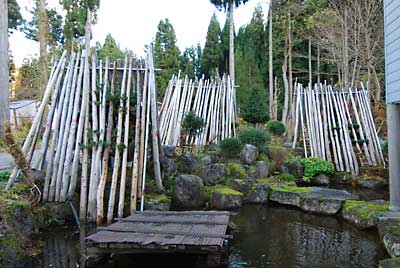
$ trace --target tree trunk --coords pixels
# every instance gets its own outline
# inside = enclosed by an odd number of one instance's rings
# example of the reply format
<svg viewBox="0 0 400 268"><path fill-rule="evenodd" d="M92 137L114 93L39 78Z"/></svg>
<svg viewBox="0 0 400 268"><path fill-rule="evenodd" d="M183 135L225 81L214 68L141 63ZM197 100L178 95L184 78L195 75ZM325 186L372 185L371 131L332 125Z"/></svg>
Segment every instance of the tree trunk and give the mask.
<svg viewBox="0 0 400 268"><path fill-rule="evenodd" d="M312 88L312 46L311 33L309 36L308 44L309 42L308 46L309 54L309 86L311 90Z"/></svg>
<svg viewBox="0 0 400 268"><path fill-rule="evenodd" d="M273 71L273 57L272 50L273 52L273 47L272 40L273 42L272 33L273 33L272 28L272 0L269 9L269 107L270 117L272 117L273 113L273 108L274 90Z"/></svg>
<svg viewBox="0 0 400 268"><path fill-rule="evenodd" d="M48 20L46 12L46 0L40 0L39 5L39 9L38 38L40 46L40 55L39 59L40 63L40 95L42 96L46 87L48 80L48 66L47 57L48 35Z"/></svg>
<svg viewBox="0 0 400 268"><path fill-rule="evenodd" d="M320 77L320 47L318 43L317 50L317 82L318 86L319 86L321 82Z"/></svg>
<svg viewBox="0 0 400 268"><path fill-rule="evenodd" d="M8 78L9 74L8 57L8 12L3 12L8 10L7 4L7 0L0 0L0 10L3 10L0 13L0 137L3 137L4 133L5 122L9 120L9 89Z"/></svg>
<svg viewBox="0 0 400 268"><path fill-rule="evenodd" d="M234 13L235 5L233 1L230 2L229 15L229 35L230 33L229 42L229 71L230 75L233 85L235 85L235 76L234 57Z"/></svg>

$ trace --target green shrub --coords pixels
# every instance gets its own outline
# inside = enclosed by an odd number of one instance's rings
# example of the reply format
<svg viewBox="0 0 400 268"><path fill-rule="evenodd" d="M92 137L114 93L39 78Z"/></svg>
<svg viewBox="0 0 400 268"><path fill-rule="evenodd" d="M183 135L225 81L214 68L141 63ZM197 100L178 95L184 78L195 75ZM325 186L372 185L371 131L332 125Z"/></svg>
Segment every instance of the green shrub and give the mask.
<svg viewBox="0 0 400 268"><path fill-rule="evenodd" d="M266 147L270 140L270 137L267 132L261 129L254 128L250 128L240 132L239 137L240 141L244 144L251 144L257 147L260 152L266 152L267 148Z"/></svg>
<svg viewBox="0 0 400 268"><path fill-rule="evenodd" d="M0 174L0 180L8 180L9 176L10 176L10 172L8 171L1 171Z"/></svg>
<svg viewBox="0 0 400 268"><path fill-rule="evenodd" d="M279 178L279 180L290 182L295 182L296 180L296 178L292 175L287 173L283 173L281 174L280 174L278 178Z"/></svg>
<svg viewBox="0 0 400 268"><path fill-rule="evenodd" d="M234 157L239 155L241 151L243 146L241 141L237 138L225 138L225 139L221 141L220 145L222 154L227 157Z"/></svg>
<svg viewBox="0 0 400 268"><path fill-rule="evenodd" d="M275 135L276 136L281 136L285 133L286 129L283 123L279 121L274 120L267 122L267 128L271 134Z"/></svg>
<svg viewBox="0 0 400 268"><path fill-rule="evenodd" d="M205 124L203 119L200 117L196 116L195 112L191 111L185 115L182 125L182 127L187 135L190 137L193 137L198 135L202 133Z"/></svg>
<svg viewBox="0 0 400 268"><path fill-rule="evenodd" d="M382 147L382 151L385 157L389 156L388 155L388 141L385 141Z"/></svg>
<svg viewBox="0 0 400 268"><path fill-rule="evenodd" d="M301 160L301 162L304 167L304 177L309 177L307 178L313 177L324 174L325 175L329 175L333 173L334 171L334 167L332 163L321 159L319 158L306 158Z"/></svg>

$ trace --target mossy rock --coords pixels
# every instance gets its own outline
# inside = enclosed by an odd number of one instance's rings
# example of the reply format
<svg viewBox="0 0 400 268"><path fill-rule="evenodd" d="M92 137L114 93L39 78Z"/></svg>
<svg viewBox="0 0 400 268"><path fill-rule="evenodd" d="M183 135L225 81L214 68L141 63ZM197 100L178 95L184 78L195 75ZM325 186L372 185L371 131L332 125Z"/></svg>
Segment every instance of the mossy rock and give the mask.
<svg viewBox="0 0 400 268"><path fill-rule="evenodd" d="M241 207L243 203L243 197L244 197L243 193L237 191L227 186L217 185L218 186L206 187L209 188L205 191L209 193L207 193L205 198L209 197L209 205L211 209L226 210L233 209Z"/></svg>
<svg viewBox="0 0 400 268"><path fill-rule="evenodd" d="M388 186L388 180L380 177L374 176L359 176L361 177L357 177L353 182L353 185L356 186L369 189L380 189L384 188Z"/></svg>
<svg viewBox="0 0 400 268"><path fill-rule="evenodd" d="M368 176L375 176L383 178L389 178L389 172L388 168L384 168L384 167L379 166L377 167L363 167L360 169L360 173L363 175Z"/></svg>
<svg viewBox="0 0 400 268"><path fill-rule="evenodd" d="M353 200L346 200L343 206L342 214L343 218L354 224L358 227L362 229L372 228L376 226L378 221L378 217L382 215L385 212L389 211L389 207L387 202L378 201L372 202L361 201Z"/></svg>
<svg viewBox="0 0 400 268"><path fill-rule="evenodd" d="M226 167L228 171L228 176L240 179L244 179L248 177L247 173L245 169L242 164L238 163L231 162L227 163Z"/></svg>
<svg viewBox="0 0 400 268"><path fill-rule="evenodd" d="M171 198L165 194L147 194L149 195L145 195L145 206L147 210L164 211L168 211L170 208L171 202Z"/></svg>
<svg viewBox="0 0 400 268"><path fill-rule="evenodd" d="M395 213L398 214L396 218L389 218L379 219L378 225L378 229L379 235L381 239L384 243L388 253L389 253L392 258L399 258L400 256L400 213ZM391 212L394 213L396 212Z"/></svg>
<svg viewBox="0 0 400 268"><path fill-rule="evenodd" d="M400 258L390 258L392 259L387 259L380 261L379 262L379 268L399 268L400 266Z"/></svg>

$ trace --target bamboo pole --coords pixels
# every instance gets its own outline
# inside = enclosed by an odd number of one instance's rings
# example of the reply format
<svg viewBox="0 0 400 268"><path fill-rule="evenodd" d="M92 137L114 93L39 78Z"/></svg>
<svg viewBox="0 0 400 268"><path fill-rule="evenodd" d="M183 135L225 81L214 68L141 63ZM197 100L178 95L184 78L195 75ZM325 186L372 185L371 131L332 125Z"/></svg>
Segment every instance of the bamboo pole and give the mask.
<svg viewBox="0 0 400 268"><path fill-rule="evenodd" d="M87 139L87 133L82 133L88 130L84 130L85 126L86 117L89 113L89 107L88 109L89 101L89 71L90 65L89 67L89 62L86 56L83 60L85 64L84 65L83 85L82 94L82 100L81 104L77 130L76 139L74 146L74 152L72 162L70 183L68 189L67 195L69 200L72 200L73 196L75 193L76 186L78 178L79 156L81 150L80 145L82 141L82 136ZM84 145L87 152L88 142L84 140ZM85 199L85 205L87 200Z"/></svg>
<svg viewBox="0 0 400 268"><path fill-rule="evenodd" d="M139 172L139 164L140 144L142 143L140 140L140 127L141 95L141 91L142 89L140 85L140 75L138 70L136 73L136 113L135 130L134 149L133 164L132 179L131 186L130 205L130 209L131 215L135 213L136 209L137 201L138 178Z"/></svg>
<svg viewBox="0 0 400 268"><path fill-rule="evenodd" d="M58 139L59 130L60 122L64 101L66 94L66 90L69 73L72 68L68 68L66 72L61 91L61 94L58 102L57 113L53 122L54 130L53 132L49 150L48 163L47 162L45 181L43 191L43 200L47 201L48 199L49 192L50 180L52 176L53 166L53 162L55 151L56 146ZM69 62L69 66L71 66L72 56Z"/></svg>
<svg viewBox="0 0 400 268"><path fill-rule="evenodd" d="M148 67L146 64L145 68L143 88L142 108L141 111L141 124L140 131L141 129L140 138L139 163L138 172L138 178L137 187L138 191L137 196L140 197L142 196L142 191L141 193L142 188L143 174L145 174L146 169L145 168L145 163L148 159L144 156L146 155L147 157L147 151L145 154L145 150L147 150L147 145L145 145L146 137L146 130L145 132L148 117L147 114L147 109L148 105L145 104L149 101L146 99L149 99L147 87L148 79Z"/></svg>
<svg viewBox="0 0 400 268"><path fill-rule="evenodd" d="M158 146L159 141L158 132L157 111L156 92L156 86L154 68L153 53L151 48L149 51L149 82L151 113L152 138L153 160L154 176L156 184L157 190L162 193L163 189L160 164L159 155L159 144Z"/></svg>
<svg viewBox="0 0 400 268"><path fill-rule="evenodd" d="M85 62L83 57L80 64L81 68L79 69L78 80L76 86L76 96L75 96L73 112L72 116L70 129L68 137L68 142L64 164L62 178L60 201L64 202L66 199L69 186L69 181L71 173L71 163L73 160L73 151L77 142L76 141L76 134L78 122L78 111L83 109L80 106L80 98L82 82L83 71ZM82 102L83 104L83 99Z"/></svg>
<svg viewBox="0 0 400 268"><path fill-rule="evenodd" d="M145 82L146 87L144 87L144 91L147 91L146 95L148 96L147 99L147 104L146 115L144 119L145 121L145 131L144 142L144 146L143 153L144 151L143 161L143 165L142 169L141 178L142 181L140 185L141 185L140 192L141 201L140 210L142 211L144 210L144 206L145 186L146 173L147 159L147 151L149 131L150 107L150 86L147 86ZM147 69L148 67L148 59L147 57L146 68ZM144 102L143 105L145 105Z"/></svg>
<svg viewBox="0 0 400 268"><path fill-rule="evenodd" d="M111 223L113 219L115 202L115 198L117 185L118 176L120 167L120 163L121 149L120 149L122 130L123 112L124 104L120 97L118 117L117 130L116 146L115 148L114 161L112 177L110 193L107 214L107 223ZM126 56L125 58L124 69L121 87L121 96L125 96L126 86L126 81L128 60Z"/></svg>
<svg viewBox="0 0 400 268"><path fill-rule="evenodd" d="M87 214L88 206L87 208L88 194L87 186L88 184L88 160L89 162L88 141L89 119L89 102L86 102L86 112L84 118L85 124L84 122L83 141L83 153L82 170L81 174L80 197L80 220L85 222L87 219Z"/></svg>
<svg viewBox="0 0 400 268"><path fill-rule="evenodd" d="M103 223L104 213L104 194L108 173L108 166L111 144L112 140L113 118L114 109L113 104L113 97L115 93L115 87L116 65L114 61L113 66L114 67L111 80L111 84L110 95L113 96L109 99L108 114L106 134L106 139L104 147L105 147L103 156L102 161L102 170L96 195L96 199L97 211L96 221L97 225L101 225ZM102 96L105 104L106 99L105 95L107 95L107 90L106 85L103 89L106 94Z"/></svg>
<svg viewBox="0 0 400 268"><path fill-rule="evenodd" d="M64 102L61 111L62 112L60 122L60 126L57 141L56 153L53 160L52 175L50 185L48 200L50 201L54 201L56 189L58 167L60 162L60 157L63 137L64 135L67 114L72 91L71 88L72 78L74 71L75 53L73 53L71 57L71 61L69 66L69 70L66 87L66 94L64 98Z"/></svg>
<svg viewBox="0 0 400 268"><path fill-rule="evenodd" d="M118 208L118 217L123 218L124 203L125 199L126 176L127 163L128 153L129 129L130 107L130 95L132 79L132 58L130 58L128 70L128 79L126 89L126 96L125 113L124 134L124 138L123 145L124 143L123 155L120 185L119 199Z"/></svg>
<svg viewBox="0 0 400 268"><path fill-rule="evenodd" d="M60 151L57 168L57 172L54 171L56 178L55 201L60 201L61 191L62 179L64 163L66 155L66 152L68 144L69 130L70 132L72 118L74 107L75 101L74 103L75 98L79 98L79 92L77 92L76 82L77 82L79 62L79 57L78 55L75 66L72 83L70 88L71 92L69 101L68 110L66 116L66 120L61 140L59 140L60 147Z"/></svg>
<svg viewBox="0 0 400 268"><path fill-rule="evenodd" d="M34 138L36 130L40 127L40 123L42 119L43 114L46 107L56 81L57 75L60 71L63 59L66 57L66 51L64 51L50 80L47 86L39 108L33 122L31 127L25 140L22 148L22 152L26 155L32 143L32 139ZM6 186L5 190L8 191L13 185L17 176L18 170L16 166L12 171Z"/></svg>
<svg viewBox="0 0 400 268"><path fill-rule="evenodd" d="M61 83L63 76L64 78L63 73L62 71L66 62L66 58L63 58L62 61L61 70L58 75L57 80L55 84L55 88L53 94L51 98L51 106L49 111L48 114L45 126L45 130L43 136L41 145L40 149L38 153L38 157L37 162L33 164L33 168L36 169L42 169L42 165L43 165L46 159L48 146L49 141L51 132L52 126L53 121L55 121L54 117L59 98L61 94L62 89L61 88Z"/></svg>
<svg viewBox="0 0 400 268"><path fill-rule="evenodd" d="M91 132L92 140L91 144L92 148L91 158L90 185L91 186L90 193L91 199L97 201L97 193L99 178L98 165L96 161L98 142L99 141L98 136L99 121L98 120L99 116L98 115L97 87L96 83L97 75L95 65L96 67L96 56L94 53L92 56L91 80L91 102L92 128ZM89 220L94 222L96 219L96 212L97 210L95 205L93 208L89 209Z"/></svg>

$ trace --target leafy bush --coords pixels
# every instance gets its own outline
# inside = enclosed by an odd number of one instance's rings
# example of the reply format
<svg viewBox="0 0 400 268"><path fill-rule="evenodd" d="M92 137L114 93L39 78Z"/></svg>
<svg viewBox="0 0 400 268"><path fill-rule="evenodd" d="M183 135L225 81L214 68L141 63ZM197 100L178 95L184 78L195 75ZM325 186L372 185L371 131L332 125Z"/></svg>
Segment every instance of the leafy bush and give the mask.
<svg viewBox="0 0 400 268"><path fill-rule="evenodd" d="M220 144L222 154L227 157L232 157L237 156L239 155L241 151L243 146L241 141L237 138L227 138L223 140L222 140Z"/></svg>
<svg viewBox="0 0 400 268"><path fill-rule="evenodd" d="M278 178L279 178L279 180L291 182L295 182L296 180L296 178L292 175L287 173L283 173L281 174L280 174Z"/></svg>
<svg viewBox="0 0 400 268"><path fill-rule="evenodd" d="M10 176L10 172L8 171L1 171L0 174L0 180L8 180L9 176Z"/></svg>
<svg viewBox="0 0 400 268"><path fill-rule="evenodd" d="M282 136L285 133L286 129L282 122L274 120L267 122L267 128L271 134L278 136Z"/></svg>
<svg viewBox="0 0 400 268"><path fill-rule="evenodd" d="M254 128L250 128L240 132L239 136L239 140L244 144L251 144L256 146L260 152L264 152L268 149L266 147L269 141L270 141L270 137L267 132L261 129Z"/></svg>
<svg viewBox="0 0 400 268"><path fill-rule="evenodd" d="M334 171L334 167L332 163L321 159L319 158L306 158L301 160L301 162L304 167L304 177L313 177L324 174L325 175L329 175L333 173Z"/></svg>
<svg viewBox="0 0 400 268"><path fill-rule="evenodd" d="M200 117L196 116L195 112L191 111L185 115L182 125L183 130L184 129L186 135L188 135L190 137L196 136L203 132L204 124L204 120Z"/></svg>

